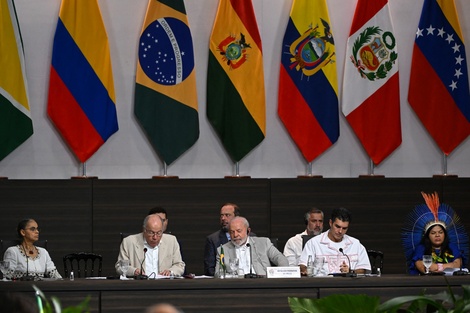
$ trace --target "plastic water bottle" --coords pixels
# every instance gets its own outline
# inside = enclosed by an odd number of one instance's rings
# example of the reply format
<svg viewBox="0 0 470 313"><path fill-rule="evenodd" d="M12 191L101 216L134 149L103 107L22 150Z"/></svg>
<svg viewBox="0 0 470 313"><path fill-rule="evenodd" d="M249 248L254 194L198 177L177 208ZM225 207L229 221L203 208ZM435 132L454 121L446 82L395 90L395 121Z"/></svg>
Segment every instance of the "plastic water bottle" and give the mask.
<svg viewBox="0 0 470 313"><path fill-rule="evenodd" d="M376 269L377 277L380 277L381 275L381 269L379 268Z"/></svg>
<svg viewBox="0 0 470 313"><path fill-rule="evenodd" d="M74 273L75 272L71 271L69 276L69 280L72 281L74 281Z"/></svg>
<svg viewBox="0 0 470 313"><path fill-rule="evenodd" d="M308 256L307 267L307 275L308 277L312 277L313 275L313 260L312 255L310 255Z"/></svg>

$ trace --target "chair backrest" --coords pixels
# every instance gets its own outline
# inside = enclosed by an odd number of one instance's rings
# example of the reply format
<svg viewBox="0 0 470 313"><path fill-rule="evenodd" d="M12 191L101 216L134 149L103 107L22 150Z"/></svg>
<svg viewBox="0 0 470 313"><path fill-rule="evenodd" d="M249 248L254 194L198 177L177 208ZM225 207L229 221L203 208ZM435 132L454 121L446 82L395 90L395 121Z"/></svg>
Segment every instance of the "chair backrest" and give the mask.
<svg viewBox="0 0 470 313"><path fill-rule="evenodd" d="M102 270L102 256L97 254L91 253L79 252L81 253L73 253L65 255L63 258L65 277L69 277L69 273L72 271L74 272L74 276L78 278L85 277L101 276Z"/></svg>
<svg viewBox="0 0 470 313"><path fill-rule="evenodd" d="M377 272L377 268L379 268L381 269L381 273L384 273L383 268L383 262L384 256L383 252L375 250L368 249L367 251L369 259L371 266L371 272L372 274L376 274Z"/></svg>
<svg viewBox="0 0 470 313"><path fill-rule="evenodd" d="M14 246L20 244L20 240L18 239L10 239L6 240L0 240L0 254L1 252L0 259L4 260L3 259L3 257L5 252L9 247ZM44 248L47 250L47 240L39 240L34 243L35 247L36 246Z"/></svg>
<svg viewBox="0 0 470 313"><path fill-rule="evenodd" d="M120 233L121 243L123 239L132 234L130 233L128 233L122 232Z"/></svg>
<svg viewBox="0 0 470 313"><path fill-rule="evenodd" d="M316 235L302 235L302 251L307 241L314 237Z"/></svg>
<svg viewBox="0 0 470 313"><path fill-rule="evenodd" d="M271 237L270 240L274 247L278 249L278 241L279 241L277 237Z"/></svg>

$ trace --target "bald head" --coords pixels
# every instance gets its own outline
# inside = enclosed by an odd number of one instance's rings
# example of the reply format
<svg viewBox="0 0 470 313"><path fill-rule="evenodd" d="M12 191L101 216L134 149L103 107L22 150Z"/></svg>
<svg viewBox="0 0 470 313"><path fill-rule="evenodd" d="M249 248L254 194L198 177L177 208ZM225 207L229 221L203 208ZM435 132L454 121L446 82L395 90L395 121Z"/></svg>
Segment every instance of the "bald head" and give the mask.
<svg viewBox="0 0 470 313"><path fill-rule="evenodd" d="M172 305L167 303L162 303L160 304L154 305L146 309L145 313L184 313Z"/></svg>

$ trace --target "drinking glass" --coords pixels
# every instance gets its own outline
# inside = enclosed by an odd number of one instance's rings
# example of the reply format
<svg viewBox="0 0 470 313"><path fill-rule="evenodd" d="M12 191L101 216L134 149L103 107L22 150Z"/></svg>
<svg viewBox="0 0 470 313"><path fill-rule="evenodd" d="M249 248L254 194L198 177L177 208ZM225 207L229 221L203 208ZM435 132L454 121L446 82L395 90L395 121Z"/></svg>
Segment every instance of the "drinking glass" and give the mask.
<svg viewBox="0 0 470 313"><path fill-rule="evenodd" d="M325 261L325 258L323 257L316 257L313 264L313 276L323 276L323 269Z"/></svg>
<svg viewBox="0 0 470 313"><path fill-rule="evenodd" d="M120 277L121 280L127 280L126 274L128 269L129 269L130 264L129 260L120 260L120 268L122 273Z"/></svg>
<svg viewBox="0 0 470 313"><path fill-rule="evenodd" d="M4 260L0 261L0 271L2 272L3 276L3 280L7 280L5 276L5 272L9 269L10 265L10 262L8 261L2 261Z"/></svg>
<svg viewBox="0 0 470 313"><path fill-rule="evenodd" d="M234 278L238 276L239 260L238 258L233 258L235 259L230 259L229 265L230 267L231 272Z"/></svg>
<svg viewBox="0 0 470 313"><path fill-rule="evenodd" d="M426 270L426 274L429 274L429 269L432 264L432 256L430 255L423 255L422 262L423 260L423 265L425 266Z"/></svg>

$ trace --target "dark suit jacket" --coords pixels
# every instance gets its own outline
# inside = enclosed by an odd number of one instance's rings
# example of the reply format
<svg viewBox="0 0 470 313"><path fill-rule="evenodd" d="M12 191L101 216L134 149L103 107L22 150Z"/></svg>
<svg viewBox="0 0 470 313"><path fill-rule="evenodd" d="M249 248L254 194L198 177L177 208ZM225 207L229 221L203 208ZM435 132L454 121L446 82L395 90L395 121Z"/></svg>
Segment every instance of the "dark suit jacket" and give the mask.
<svg viewBox="0 0 470 313"><path fill-rule="evenodd" d="M228 243L228 240L226 234L223 230L219 230L206 237L205 247L204 254L204 275L214 276L216 263L217 248L222 244Z"/></svg>

